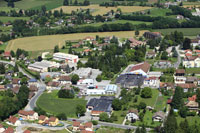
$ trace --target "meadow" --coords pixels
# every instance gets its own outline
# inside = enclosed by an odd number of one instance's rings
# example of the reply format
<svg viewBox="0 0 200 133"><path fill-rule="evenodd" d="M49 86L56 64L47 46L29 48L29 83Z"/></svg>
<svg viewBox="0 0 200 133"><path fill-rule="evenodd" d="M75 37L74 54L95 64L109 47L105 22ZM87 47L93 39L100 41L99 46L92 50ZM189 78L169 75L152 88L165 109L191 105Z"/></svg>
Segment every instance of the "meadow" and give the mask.
<svg viewBox="0 0 200 133"><path fill-rule="evenodd" d="M56 35L38 36L21 38L15 39L8 42L8 46L6 47L6 51L10 51L12 50L16 51L19 48L29 51L35 51L50 50L55 49L53 48L57 45L59 45L60 49L64 44L65 46L65 41L70 40L78 40L83 39L88 36L90 36L94 37L97 35L99 35L101 37L109 36L113 36L113 35L120 38L126 38L133 37L134 35L134 31L121 31L119 32L105 32L87 33L82 33L68 34ZM142 31L140 31L140 35L144 35L142 34L146 31L144 30Z"/></svg>
<svg viewBox="0 0 200 133"><path fill-rule="evenodd" d="M56 10L60 10L62 7L63 12L67 13L71 13L72 11L76 11L80 9L90 9L92 13L92 15L102 15L112 10L116 11L119 7L123 13L127 13L141 11L149 9L153 8L152 7L148 7L134 6L125 6L109 7L102 7L98 5L90 5L88 6L62 6L55 9L53 9L53 11Z"/></svg>
<svg viewBox="0 0 200 133"><path fill-rule="evenodd" d="M9 22L13 22L13 21L18 19L29 20L29 17L10 17L0 16L0 21L4 22L5 23L11 21Z"/></svg>
<svg viewBox="0 0 200 133"><path fill-rule="evenodd" d="M57 96L57 92L58 92L57 90L50 93L43 93L39 98L36 104L37 104L37 106L41 108L47 112L52 114L54 115L58 115L60 113L64 113L68 116L66 117L74 117L72 118L76 117L76 113L75 115L76 110L76 106L79 104L87 106L86 105L87 100L86 102L84 99L70 99L58 98Z"/></svg>
<svg viewBox="0 0 200 133"><path fill-rule="evenodd" d="M153 31L161 32L163 35L171 34L170 33L175 31L182 32L183 32L184 36L195 36L199 34L200 34L200 28L175 28L171 29L157 29Z"/></svg>

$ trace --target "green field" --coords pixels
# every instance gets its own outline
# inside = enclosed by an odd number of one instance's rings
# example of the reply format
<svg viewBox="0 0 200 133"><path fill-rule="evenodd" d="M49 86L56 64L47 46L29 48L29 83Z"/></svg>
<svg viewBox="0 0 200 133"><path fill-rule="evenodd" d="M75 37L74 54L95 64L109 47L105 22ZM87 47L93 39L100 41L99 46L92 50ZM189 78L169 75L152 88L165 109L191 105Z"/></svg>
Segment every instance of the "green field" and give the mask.
<svg viewBox="0 0 200 133"><path fill-rule="evenodd" d="M137 21L123 20L115 20L117 21L107 22L102 22L104 23L100 22L101 23L86 24L80 25L83 26L100 26L104 24L119 24L117 23L121 24L130 23L134 25L141 24L145 24L149 25L153 23L151 22Z"/></svg>
<svg viewBox="0 0 200 133"><path fill-rule="evenodd" d="M186 117L187 120L190 125L192 125L196 123L194 122L198 122L195 124L199 125L200 123L200 118L197 114L197 116L190 116ZM184 120L186 119L179 116L177 117L176 117L178 125L182 120L183 122Z"/></svg>
<svg viewBox="0 0 200 133"><path fill-rule="evenodd" d="M86 101L82 99L68 99L58 98L57 96L57 92L59 91L54 91L51 93L43 93L39 98L37 102L37 106L50 113L56 115L60 113L64 113L68 116L66 117L76 117L75 110L76 112L76 107L78 104L85 105L86 105Z"/></svg>
<svg viewBox="0 0 200 133"><path fill-rule="evenodd" d="M103 127L99 128L96 132L97 133L125 133L125 129L118 128L110 127Z"/></svg>
<svg viewBox="0 0 200 133"><path fill-rule="evenodd" d="M182 32L183 32L184 36L195 36L199 34L200 34L200 28L175 28L171 29L157 29L153 31L161 32L163 35L171 34L170 33L175 31Z"/></svg>
<svg viewBox="0 0 200 133"><path fill-rule="evenodd" d="M186 73L191 74L195 73L196 74L200 74L200 68L186 68Z"/></svg>
<svg viewBox="0 0 200 133"><path fill-rule="evenodd" d="M158 16L166 16L167 11L168 12L171 12L171 10L169 9L155 8L152 8L150 11L150 16L155 16L153 17Z"/></svg>
<svg viewBox="0 0 200 133"><path fill-rule="evenodd" d="M7 43L3 43L5 44L0 45L0 50L5 50L6 46L7 48Z"/></svg>
<svg viewBox="0 0 200 133"><path fill-rule="evenodd" d="M0 21L4 22L4 23L9 21L12 22L13 22L13 21L18 19L29 20L29 17L6 17L2 16L4 17L0 16Z"/></svg>

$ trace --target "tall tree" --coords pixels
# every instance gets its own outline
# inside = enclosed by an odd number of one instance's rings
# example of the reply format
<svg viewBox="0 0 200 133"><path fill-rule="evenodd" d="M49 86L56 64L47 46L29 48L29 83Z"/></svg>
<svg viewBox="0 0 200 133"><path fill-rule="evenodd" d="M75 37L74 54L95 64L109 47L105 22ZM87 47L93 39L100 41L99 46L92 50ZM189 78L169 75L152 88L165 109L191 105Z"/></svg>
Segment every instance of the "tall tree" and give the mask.
<svg viewBox="0 0 200 133"><path fill-rule="evenodd" d="M166 121L164 123L164 129L163 127L164 133L175 133L178 126L177 125L177 121L174 115L173 110L172 108L168 116Z"/></svg>
<svg viewBox="0 0 200 133"><path fill-rule="evenodd" d="M64 0L63 4L64 6L68 6L69 4L69 0Z"/></svg>
<svg viewBox="0 0 200 133"><path fill-rule="evenodd" d="M183 105L184 104L183 97L183 89L180 87L176 87L174 95L172 100L172 104L171 104L173 108L178 109L180 109Z"/></svg>
<svg viewBox="0 0 200 133"><path fill-rule="evenodd" d="M184 50L189 49L191 49L191 45L189 44L191 44L191 40L189 38L185 38L183 44L183 48Z"/></svg>

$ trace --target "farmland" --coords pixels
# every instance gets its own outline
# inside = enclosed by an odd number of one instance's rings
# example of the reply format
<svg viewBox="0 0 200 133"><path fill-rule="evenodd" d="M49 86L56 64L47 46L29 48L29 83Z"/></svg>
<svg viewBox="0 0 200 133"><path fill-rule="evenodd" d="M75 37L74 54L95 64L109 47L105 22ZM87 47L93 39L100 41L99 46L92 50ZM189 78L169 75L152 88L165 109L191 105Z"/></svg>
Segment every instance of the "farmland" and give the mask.
<svg viewBox="0 0 200 133"><path fill-rule="evenodd" d="M79 9L90 9L92 13L92 15L102 15L112 10L116 11L119 7L120 8L122 12L127 13L141 11L149 9L153 8L152 7L148 7L134 6L126 6L110 7L102 7L98 5L92 5L88 6L62 6L58 8L52 10L60 10L62 8L65 13L71 13L73 11L77 11Z"/></svg>
<svg viewBox="0 0 200 133"><path fill-rule="evenodd" d="M0 20L3 22L9 22L7 21L13 22L13 21L18 19L29 20L29 17L6 17L2 16L4 17L0 16Z"/></svg>
<svg viewBox="0 0 200 133"><path fill-rule="evenodd" d="M9 41L7 48L6 46L6 51L14 50L15 51L19 48L29 51L37 51L46 50L50 50L54 48L54 46L59 45L59 47L63 46L64 45L66 40L77 40L82 39L88 36L90 36L94 37L97 35L101 36L99 37L112 36L116 36L120 38L124 38L133 37L134 35L134 31L123 31L119 32L105 32L87 33L82 33L70 34L54 35L40 36L32 37L20 38ZM140 35L144 35L142 34L146 31L140 31Z"/></svg>
<svg viewBox="0 0 200 133"><path fill-rule="evenodd" d="M163 35L170 34L170 33L175 31L182 32L183 32L184 36L197 36L195 35L200 34L200 28L175 28L171 29L158 29L153 31L156 31L161 32Z"/></svg>
<svg viewBox="0 0 200 133"><path fill-rule="evenodd" d="M43 93L39 98L37 102L37 106L50 113L56 115L60 113L64 113L69 117L76 117L75 111L76 113L76 107L78 104L85 105L86 105L86 101L82 99L68 99L58 98L57 96L57 92L59 91L54 91L51 93Z"/></svg>

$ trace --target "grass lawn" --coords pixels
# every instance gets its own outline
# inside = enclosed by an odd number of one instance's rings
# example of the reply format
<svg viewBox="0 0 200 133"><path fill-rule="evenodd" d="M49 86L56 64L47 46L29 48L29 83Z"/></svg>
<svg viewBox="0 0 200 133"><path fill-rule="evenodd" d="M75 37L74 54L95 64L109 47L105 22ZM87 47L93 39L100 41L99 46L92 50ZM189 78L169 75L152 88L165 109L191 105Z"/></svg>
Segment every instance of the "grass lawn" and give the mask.
<svg viewBox="0 0 200 133"><path fill-rule="evenodd" d="M163 96L159 96L157 101L155 105L155 109L158 111L164 111L164 108L168 105L166 104L168 97L169 99L169 96L165 96L161 95Z"/></svg>
<svg viewBox="0 0 200 133"><path fill-rule="evenodd" d="M154 8L150 10L150 16L166 16L166 12L167 13L172 11L169 9L155 8Z"/></svg>
<svg viewBox="0 0 200 133"><path fill-rule="evenodd" d="M29 20L29 17L10 17L0 16L0 20L5 23L6 22L10 21L13 22L13 21L18 19Z"/></svg>
<svg viewBox="0 0 200 133"><path fill-rule="evenodd" d="M95 132L97 133L125 133L125 129L118 128L110 127L102 127Z"/></svg>
<svg viewBox="0 0 200 133"><path fill-rule="evenodd" d="M121 124L122 124L125 118L124 116L121 116L124 112L126 115L127 111L114 111L114 113L113 111L114 115L118 117L118 121L114 121L114 123Z"/></svg>
<svg viewBox="0 0 200 133"><path fill-rule="evenodd" d="M107 22L102 22L104 23L100 22L101 23L86 24L80 25L83 26L100 26L104 24L121 24L130 23L134 25L141 24L145 24L149 25L153 23L151 22L137 21L123 20L115 20L117 21Z"/></svg>
<svg viewBox="0 0 200 133"><path fill-rule="evenodd" d="M200 34L200 28L175 28L171 29L158 29L153 31L157 31L160 32L164 35L170 34L170 33L175 31L182 32L183 32L184 36L195 36L199 34Z"/></svg>
<svg viewBox="0 0 200 133"><path fill-rule="evenodd" d="M199 125L200 123L200 118L197 114L197 116L192 116L186 117L187 120L190 125L194 125L196 121L197 123L195 124ZM184 120L186 119L179 116L177 117L176 117L178 125L182 120L183 122Z"/></svg>
<svg viewBox="0 0 200 133"><path fill-rule="evenodd" d="M50 113L56 115L60 113L64 113L68 116L66 117L76 117L75 110L76 112L76 107L78 104L85 105L87 101L86 101L82 99L68 99L58 98L57 96L57 92L59 91L54 91L51 93L43 93L39 98L37 102L37 106Z"/></svg>
<svg viewBox="0 0 200 133"><path fill-rule="evenodd" d="M102 15L112 10L116 11L119 7L121 9L123 13L129 13L134 12L141 11L149 9L153 8L152 7L148 7L134 6L125 6L109 7L102 7L98 5L91 5L87 6L62 6L52 10L60 10L62 7L63 11L63 12L67 13L71 13L72 11L76 11L81 8L82 9L90 9L92 13L92 15Z"/></svg>
<svg viewBox="0 0 200 133"><path fill-rule="evenodd" d="M52 50L57 45L59 45L60 48L64 45L66 40L77 40L82 39L88 36L94 37L97 35L99 35L101 37L109 36L113 36L113 35L120 38L124 38L133 37L134 35L134 31L122 31L118 32L105 32L87 33L79 33L71 34L53 35L39 36L20 38L9 41L8 45L6 48L7 51L13 50L15 51L19 48L23 49L27 51L37 51ZM140 31L140 36L143 35L144 32L146 32L146 30L142 30L144 31Z"/></svg>
<svg viewBox="0 0 200 133"><path fill-rule="evenodd" d="M186 68L186 73L190 74L189 73L191 74L194 73L196 74L200 74L200 68Z"/></svg>
<svg viewBox="0 0 200 133"><path fill-rule="evenodd" d="M2 0L1 2L0 0L0 11L4 11L7 12L11 10L16 10L17 12L18 8L5 7L1 7ZM3 6L3 5L2 4L2 6Z"/></svg>
<svg viewBox="0 0 200 133"><path fill-rule="evenodd" d="M0 45L0 50L5 50L7 46L7 43L3 43L5 44Z"/></svg>
<svg viewBox="0 0 200 133"><path fill-rule="evenodd" d="M142 126L144 123L145 126L152 127L156 127L160 125L162 123L158 122L152 122L152 116L153 116L152 112L151 112L147 110L144 116L143 121L144 122L138 121L137 121L131 125L138 126Z"/></svg>
<svg viewBox="0 0 200 133"><path fill-rule="evenodd" d="M0 34L3 33L3 34L7 34L11 32L12 26L5 26L7 27L3 26L0 26Z"/></svg>

